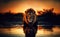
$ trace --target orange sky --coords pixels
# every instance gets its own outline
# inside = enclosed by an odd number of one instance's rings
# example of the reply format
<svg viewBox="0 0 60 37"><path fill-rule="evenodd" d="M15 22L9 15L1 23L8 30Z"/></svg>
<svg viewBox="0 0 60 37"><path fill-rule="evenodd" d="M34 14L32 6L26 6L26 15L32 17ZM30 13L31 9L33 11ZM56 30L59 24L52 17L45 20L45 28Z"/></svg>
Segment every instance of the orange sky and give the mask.
<svg viewBox="0 0 60 37"><path fill-rule="evenodd" d="M35 0L37 1L32 0L34 1L30 0L32 1L28 0L23 1L25 0L21 1L11 1L7 3L1 3L0 6L1 4L0 11L1 12L6 12L10 10L12 10L10 11L15 13L20 12L24 12L26 9L31 8L32 8L36 11L43 10L43 9L47 9L54 8L54 12L59 13L60 13L60 6L59 8L60 4L59 1L51 1L53 0L49 1L43 1L39 0L41 1Z"/></svg>

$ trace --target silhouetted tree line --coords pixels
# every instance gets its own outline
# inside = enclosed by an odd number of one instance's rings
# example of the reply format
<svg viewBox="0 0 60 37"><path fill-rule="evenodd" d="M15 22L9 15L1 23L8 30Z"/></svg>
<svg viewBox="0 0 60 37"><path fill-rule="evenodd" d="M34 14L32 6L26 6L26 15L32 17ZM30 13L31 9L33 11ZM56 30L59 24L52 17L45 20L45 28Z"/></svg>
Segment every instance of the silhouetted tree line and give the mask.
<svg viewBox="0 0 60 37"><path fill-rule="evenodd" d="M44 14L38 15L38 20L48 22L55 25L60 25L60 14L56 15L57 14L52 11L55 9L51 8L53 9L45 10L43 11L45 12L41 12Z"/></svg>
<svg viewBox="0 0 60 37"><path fill-rule="evenodd" d="M0 25L7 26L8 26L8 27L12 25L9 23L14 23L14 21L16 25L16 22L22 22L23 21L22 17L23 19L23 13L18 13L14 14L10 12L7 12L3 14L0 13Z"/></svg>

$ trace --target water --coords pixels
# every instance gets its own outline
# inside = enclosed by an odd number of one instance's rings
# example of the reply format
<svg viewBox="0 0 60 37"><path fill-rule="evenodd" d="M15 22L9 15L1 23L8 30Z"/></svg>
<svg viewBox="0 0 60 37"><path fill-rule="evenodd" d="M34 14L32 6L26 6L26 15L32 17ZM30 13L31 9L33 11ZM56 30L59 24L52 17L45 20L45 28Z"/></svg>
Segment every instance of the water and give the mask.
<svg viewBox="0 0 60 37"><path fill-rule="evenodd" d="M25 35L23 31L23 28L21 27L15 27L11 28L0 28L0 37L25 37ZM38 29L36 36L37 37L60 37L60 28L56 27L54 29L53 27L53 32L49 31L45 29Z"/></svg>

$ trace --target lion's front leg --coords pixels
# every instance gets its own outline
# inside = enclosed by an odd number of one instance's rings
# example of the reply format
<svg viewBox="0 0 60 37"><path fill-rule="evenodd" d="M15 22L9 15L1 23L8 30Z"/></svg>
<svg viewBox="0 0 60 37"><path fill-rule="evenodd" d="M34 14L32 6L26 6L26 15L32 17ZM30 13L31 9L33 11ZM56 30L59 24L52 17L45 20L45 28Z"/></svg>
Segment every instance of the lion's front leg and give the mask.
<svg viewBox="0 0 60 37"><path fill-rule="evenodd" d="M35 37L36 32L37 32L35 28L30 28L26 27L25 30L25 37Z"/></svg>

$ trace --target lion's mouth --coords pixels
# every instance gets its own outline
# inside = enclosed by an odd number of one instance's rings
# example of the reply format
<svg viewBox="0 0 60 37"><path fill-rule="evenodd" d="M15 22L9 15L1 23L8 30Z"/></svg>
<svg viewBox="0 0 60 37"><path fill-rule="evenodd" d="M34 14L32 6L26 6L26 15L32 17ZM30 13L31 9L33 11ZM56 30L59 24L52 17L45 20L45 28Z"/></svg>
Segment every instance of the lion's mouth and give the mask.
<svg viewBox="0 0 60 37"><path fill-rule="evenodd" d="M35 17L31 16L30 17L29 16L27 20L29 21L27 22L34 22Z"/></svg>
<svg viewBox="0 0 60 37"><path fill-rule="evenodd" d="M31 19L27 21L32 22L34 21Z"/></svg>

